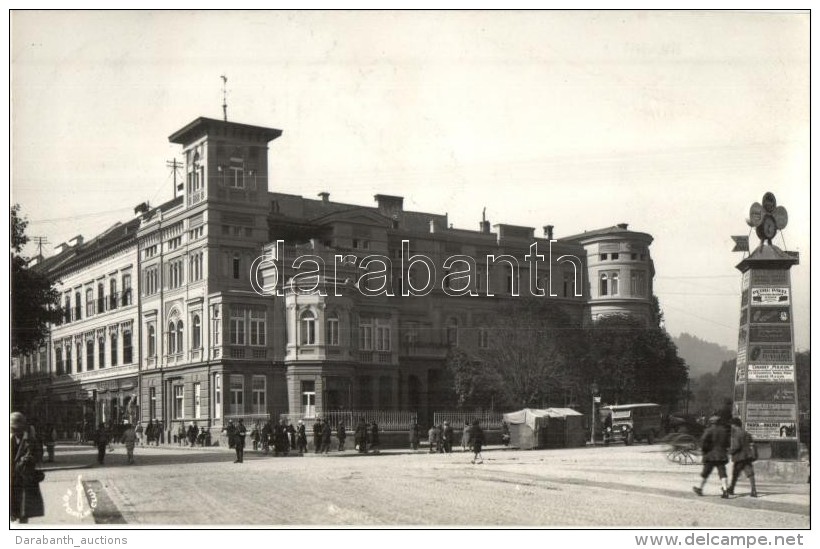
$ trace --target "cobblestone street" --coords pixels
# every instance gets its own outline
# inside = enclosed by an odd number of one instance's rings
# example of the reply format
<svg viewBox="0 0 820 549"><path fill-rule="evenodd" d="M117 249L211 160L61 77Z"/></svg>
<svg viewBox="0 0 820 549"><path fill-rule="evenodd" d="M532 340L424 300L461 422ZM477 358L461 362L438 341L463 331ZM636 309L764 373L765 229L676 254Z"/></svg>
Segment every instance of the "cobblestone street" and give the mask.
<svg viewBox="0 0 820 549"><path fill-rule="evenodd" d="M680 465L667 460L662 444L534 451L486 449L482 465L471 465L471 454L456 452L449 455L387 451L379 455L360 456L351 450L326 456L275 458L248 450L244 464L233 464L234 454L223 449L137 448L135 466L126 465L122 446L107 455L104 467L94 466L96 454L91 447L60 446L54 466L62 469L50 471L42 485L46 501L47 517L31 521L32 526L49 524L214 525L445 525L449 526L654 527L808 528L809 524L809 486L804 479L786 482L758 473L759 499L748 498L748 482L741 478L734 498L722 501L717 477L710 478L704 498L694 495L691 488L699 479L700 465ZM71 512L72 502L63 498L76 487L78 474L97 502L93 515Z"/></svg>

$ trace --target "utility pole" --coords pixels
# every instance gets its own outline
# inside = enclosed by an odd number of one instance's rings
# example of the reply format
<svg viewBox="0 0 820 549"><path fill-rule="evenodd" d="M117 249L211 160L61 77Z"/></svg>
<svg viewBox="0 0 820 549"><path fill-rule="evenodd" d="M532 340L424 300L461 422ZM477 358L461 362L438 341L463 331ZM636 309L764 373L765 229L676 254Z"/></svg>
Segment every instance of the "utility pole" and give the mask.
<svg viewBox="0 0 820 549"><path fill-rule="evenodd" d="M44 244L48 244L49 242L47 238L48 237L38 236L34 236L30 239L35 242L38 247L38 255L42 257L42 249Z"/></svg>
<svg viewBox="0 0 820 549"><path fill-rule="evenodd" d="M178 161L175 157L172 161L166 161L166 166L172 169L174 190L174 197L178 196L177 195L177 191L182 189L178 188L177 180L177 176L178 170L182 168L182 163ZM180 180L182 179L180 176Z"/></svg>
<svg viewBox="0 0 820 549"><path fill-rule="evenodd" d="M224 121L228 122L227 121L227 111L226 94L226 90L227 78L225 75L221 75L221 79L223 80L223 115Z"/></svg>

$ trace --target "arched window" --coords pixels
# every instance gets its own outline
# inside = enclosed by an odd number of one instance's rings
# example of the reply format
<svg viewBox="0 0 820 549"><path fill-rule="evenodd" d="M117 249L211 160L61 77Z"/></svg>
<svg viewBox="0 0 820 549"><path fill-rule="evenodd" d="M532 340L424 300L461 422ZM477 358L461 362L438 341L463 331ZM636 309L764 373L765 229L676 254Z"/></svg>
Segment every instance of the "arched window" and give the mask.
<svg viewBox="0 0 820 549"><path fill-rule="evenodd" d="M604 296L608 295L608 289L609 291L608 282L608 274L600 274L600 290L599 292L600 296Z"/></svg>
<svg viewBox="0 0 820 549"><path fill-rule="evenodd" d="M111 278L109 284L109 309L112 310L118 308L117 291L117 281L115 278Z"/></svg>
<svg viewBox="0 0 820 549"><path fill-rule="evenodd" d="M75 309L74 320L78 320L82 318L82 307L81 294L78 290L75 294Z"/></svg>
<svg viewBox="0 0 820 549"><path fill-rule="evenodd" d="M304 345L310 345L315 344L316 340L316 325L315 327L316 319L314 313L308 310L302 313L300 322L301 328L300 342Z"/></svg>
<svg viewBox="0 0 820 549"><path fill-rule="evenodd" d="M98 354L99 368L102 369L105 367L105 338L101 336L98 340Z"/></svg>
<svg viewBox="0 0 820 549"><path fill-rule="evenodd" d="M172 320L168 326L167 334L168 340L168 354L174 354L177 352L176 337L176 331L175 324Z"/></svg>
<svg viewBox="0 0 820 549"><path fill-rule="evenodd" d="M147 344L148 348L148 357L156 357L156 332L155 328L153 324L148 326L148 340Z"/></svg>
<svg viewBox="0 0 820 549"><path fill-rule="evenodd" d="M194 314L192 320L192 348L197 349L201 348L201 320L199 314Z"/></svg>
<svg viewBox="0 0 820 549"><path fill-rule="evenodd" d="M176 325L177 335L177 342L176 340L177 348L177 353L183 353L183 324L182 320L179 320Z"/></svg>

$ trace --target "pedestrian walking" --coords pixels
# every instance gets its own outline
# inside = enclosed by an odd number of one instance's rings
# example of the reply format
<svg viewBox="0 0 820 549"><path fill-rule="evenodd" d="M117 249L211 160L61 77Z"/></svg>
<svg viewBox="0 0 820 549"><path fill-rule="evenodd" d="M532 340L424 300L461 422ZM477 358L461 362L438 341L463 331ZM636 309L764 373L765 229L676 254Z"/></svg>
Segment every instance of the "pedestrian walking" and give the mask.
<svg viewBox="0 0 820 549"><path fill-rule="evenodd" d="M345 427L343 422L340 422L337 428L337 437L339 442L338 451L342 453L345 449L346 432Z"/></svg>
<svg viewBox="0 0 820 549"><path fill-rule="evenodd" d="M125 428L122 439L126 449L127 456L127 460L128 464L134 464L134 451L135 445L137 441L137 437L136 432L133 426L126 422Z"/></svg>
<svg viewBox="0 0 820 549"><path fill-rule="evenodd" d="M380 453L379 450L380 441L379 438L379 429L377 424L375 420L371 423L370 434L370 447L376 454Z"/></svg>
<svg viewBox="0 0 820 549"><path fill-rule="evenodd" d="M174 441L180 445L186 444L187 435L187 431L183 423L180 421L177 431L176 435L174 435Z"/></svg>
<svg viewBox="0 0 820 549"><path fill-rule="evenodd" d="M757 452L752 436L742 428L742 421L737 417L733 417L732 422L730 448L731 459L733 464L732 476L730 486L728 491L729 495L734 495L734 491L736 484L741 472L745 472L751 486L751 497L758 497L756 486L753 463L757 458Z"/></svg>
<svg viewBox="0 0 820 549"><path fill-rule="evenodd" d="M367 453L367 426L364 421L364 418L360 418L355 430L354 434L354 438L356 450L360 453Z"/></svg>
<svg viewBox="0 0 820 549"><path fill-rule="evenodd" d="M448 454L452 452L452 445L454 433L453 429L450 425L448 421L444 421L442 429L442 446L443 452Z"/></svg>
<svg viewBox="0 0 820 549"><path fill-rule="evenodd" d="M44 516L44 502L40 488L40 483L44 478L44 473L37 469L37 463L42 460L43 448L35 433L27 424L25 416L19 412L12 412L10 416L10 466L12 473L10 491L10 505L9 509L10 521L18 523L27 523L29 518Z"/></svg>
<svg viewBox="0 0 820 549"><path fill-rule="evenodd" d="M259 422L255 422L253 427L251 431L251 438L253 445L253 449L254 451L258 450L261 434L259 426Z"/></svg>
<svg viewBox="0 0 820 549"><path fill-rule="evenodd" d="M288 420L286 430L289 439L290 445L290 450L297 450L296 430L293 425L291 421Z"/></svg>
<svg viewBox="0 0 820 549"><path fill-rule="evenodd" d="M462 451L465 452L468 450L469 446L471 427L470 423L465 421L465 425L463 429L462 436Z"/></svg>
<svg viewBox="0 0 820 549"><path fill-rule="evenodd" d="M137 440L137 442L141 447L144 446L143 439L143 434L144 430L141 424L142 423L138 423L135 429L135 433Z"/></svg>
<svg viewBox="0 0 820 549"><path fill-rule="evenodd" d="M97 457L98 464L103 465L107 448L110 442L110 434L104 423L100 423L97 431L95 435L95 442L98 454Z"/></svg>
<svg viewBox="0 0 820 549"><path fill-rule="evenodd" d="M307 444L306 428L303 421L299 420L297 428L297 444L298 450L300 454L304 454L307 450Z"/></svg>
<svg viewBox="0 0 820 549"><path fill-rule="evenodd" d="M322 428L322 418L317 418L313 426L313 437L314 453L318 454L321 450Z"/></svg>
<svg viewBox="0 0 820 549"><path fill-rule="evenodd" d="M236 459L235 463L243 463L244 459L245 435L246 437L247 430L243 423L243 419L240 418L235 429L235 442L234 442L236 454Z"/></svg>
<svg viewBox="0 0 820 549"><path fill-rule="evenodd" d="M228 443L230 449L235 449L236 437L236 427L233 422L233 420L229 420L227 425L223 428L223 432L225 432L227 437Z"/></svg>
<svg viewBox="0 0 820 549"><path fill-rule="evenodd" d="M410 427L409 438L410 445L411 449L415 451L419 449L420 439L420 429L417 420L413 420L413 422Z"/></svg>
<svg viewBox="0 0 820 549"><path fill-rule="evenodd" d="M502 421L502 443L505 447L509 447L511 439L510 428L509 430L509 425L506 421Z"/></svg>
<svg viewBox="0 0 820 549"><path fill-rule="evenodd" d="M54 462L55 445L56 444L57 432L55 428L51 424L47 424L43 432L42 441L45 445L48 457L47 461L50 463Z"/></svg>
<svg viewBox="0 0 820 549"><path fill-rule="evenodd" d="M477 460L479 464L483 463L483 457L481 453L484 442L484 434L479 424L479 422L476 418L473 423L470 433L471 438L470 443L474 456L471 463L475 464Z"/></svg>
<svg viewBox="0 0 820 549"><path fill-rule="evenodd" d="M428 435L429 453L436 453L438 444L436 427L434 424L428 431Z"/></svg>
<svg viewBox="0 0 820 549"><path fill-rule="evenodd" d="M729 434L727 428L723 425L719 416L712 416L708 421L709 425L703 435L701 444L703 455L703 468L701 474L702 479L700 486L693 487L693 491L699 496L703 496L703 489L713 469L717 469L721 484L722 498L728 499L728 481L726 473L726 464L728 460Z"/></svg>
<svg viewBox="0 0 820 549"><path fill-rule="evenodd" d="M267 420L263 426L260 434L263 452L266 456L270 450L270 445L272 441L273 435L273 428L270 420Z"/></svg>
<svg viewBox="0 0 820 549"><path fill-rule="evenodd" d="M289 452L289 446L290 446L284 418L278 422L274 428L274 446L275 456L277 456L281 453L282 455L287 456Z"/></svg>
<svg viewBox="0 0 820 549"><path fill-rule="evenodd" d="M328 420L324 420L322 428L322 453L328 454L331 446L332 433L332 429Z"/></svg>

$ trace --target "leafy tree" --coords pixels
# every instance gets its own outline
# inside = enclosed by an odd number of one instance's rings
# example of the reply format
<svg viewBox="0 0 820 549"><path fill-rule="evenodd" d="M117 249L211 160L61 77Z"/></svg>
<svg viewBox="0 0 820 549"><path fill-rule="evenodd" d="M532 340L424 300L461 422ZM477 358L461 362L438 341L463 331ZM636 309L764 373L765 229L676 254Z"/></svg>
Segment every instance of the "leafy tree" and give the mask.
<svg viewBox="0 0 820 549"><path fill-rule="evenodd" d="M688 376L686 363L677 355L677 349L666 331L659 327L651 326L647 328L643 322L628 316L613 315L596 321L590 328L587 358L589 373L599 386L604 400L611 403L654 402L674 407L686 385Z"/></svg>
<svg viewBox="0 0 820 549"><path fill-rule="evenodd" d="M448 355L447 370L460 407L486 407L493 401L500 407L538 407L551 404L552 400L571 392L582 376L580 371L576 371L577 362L576 358L582 345L572 345L583 335L562 310L543 300L532 298L511 300L498 308L484 326L489 332L489 349L454 350Z"/></svg>
<svg viewBox="0 0 820 549"><path fill-rule="evenodd" d="M11 356L18 356L35 350L43 344L49 333L49 324L59 323L62 317L59 301L59 295L46 275L27 266L28 260L20 254L29 239L25 233L28 221L20 215L20 205L14 205L11 209L11 241L10 245L11 267Z"/></svg>

